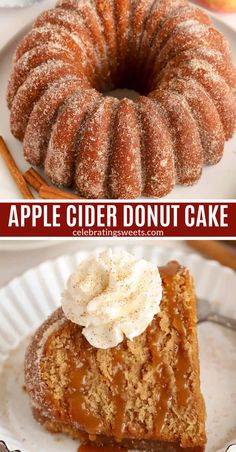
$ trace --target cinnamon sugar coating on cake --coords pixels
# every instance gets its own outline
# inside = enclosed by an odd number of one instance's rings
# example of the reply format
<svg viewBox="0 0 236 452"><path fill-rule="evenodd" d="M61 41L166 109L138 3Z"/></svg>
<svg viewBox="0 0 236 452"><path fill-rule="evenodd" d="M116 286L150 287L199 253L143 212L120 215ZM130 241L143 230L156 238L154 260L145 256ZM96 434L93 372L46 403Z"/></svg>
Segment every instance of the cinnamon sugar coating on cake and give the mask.
<svg viewBox="0 0 236 452"><path fill-rule="evenodd" d="M32 340L27 353L25 363L25 376L27 390L30 396L36 419L52 432L64 432L87 443L102 445L118 443L123 446L146 450L157 450L202 451L206 440L205 433L205 409L200 390L198 351L196 328L196 308L192 280L187 270L174 262L160 269L163 283L163 296L160 313L154 319L145 332L132 341L126 340L114 348L105 350L92 348L81 332L81 327L67 320L60 308L40 328Z"/></svg>
<svg viewBox="0 0 236 452"><path fill-rule="evenodd" d="M142 157L145 161L143 165L145 168L145 174L143 174L143 180L144 186L143 190L144 194L148 194L154 197L162 197L169 193L173 187L175 179L175 164L172 146L172 139L168 125L159 108L149 99L143 96L138 99L137 105L143 130L142 139L142 148L146 150L142 153Z"/></svg>
<svg viewBox="0 0 236 452"><path fill-rule="evenodd" d="M175 173L176 181L184 185L190 185L195 182L198 181L201 175L203 162L203 153L199 134L196 125L196 123L191 113L191 111L187 103L183 97L172 91L163 89L151 92L150 98L159 105L160 105L163 117L166 119L168 126L171 131L172 142L174 143L175 151L174 155L175 163Z"/></svg>
<svg viewBox="0 0 236 452"><path fill-rule="evenodd" d="M24 139L24 155L29 162L34 165L45 164L46 167L45 159L48 159L49 155L49 143L51 136L51 126L55 120L55 116L57 112L64 103L69 98L76 92L81 91L81 84L77 78L67 78L53 83L36 104L30 117ZM48 147L48 152L45 154L46 147ZM64 132L68 133L68 129L64 130ZM61 156L61 151L58 155ZM88 91L84 91L85 94Z"/></svg>
<svg viewBox="0 0 236 452"><path fill-rule="evenodd" d="M112 140L112 132L116 113L119 102L114 98L104 98L102 101L95 105L95 107L90 113L84 125L83 132L83 136L80 143L80 147L78 155L77 165L75 178L75 182L78 189L86 198L90 198L91 194L91 187L93 187L93 194L95 198L101 198L105 197L108 190L108 185L107 176L110 160L110 152ZM102 122L103 127L100 126Z"/></svg>
<svg viewBox="0 0 236 452"><path fill-rule="evenodd" d="M108 56L108 49L104 33L103 32L103 25L100 17L97 10L95 3L89 0L84 0L79 2L76 0L59 0L56 5L57 8L61 8L67 11L74 11L83 22L88 30L93 42L95 49L98 52L103 68L104 75L108 82L109 87L111 83L111 65Z"/></svg>
<svg viewBox="0 0 236 452"><path fill-rule="evenodd" d="M144 195L150 197L161 197L167 195L176 184L191 185L198 182L204 165L214 165L222 159L225 142L234 134L236 126L236 71L233 65L230 48L224 36L214 28L211 20L203 11L194 7L186 0L59 0L54 8L40 14L33 24L33 28L18 45L8 87L7 100L11 115L11 129L14 136L23 142L25 158L28 162L43 166L50 181L58 186L68 186L86 198L134 198ZM67 77L74 77L80 85L81 92L91 89L91 104L87 109L88 113L93 110L94 89L100 97L96 110L101 112L108 105L113 105L112 112L107 107L107 114L100 114L100 121L94 126L94 116L86 115L86 126L79 120L76 132L76 152L74 138L66 140L66 152L52 145L55 129L66 128L62 121L61 109L68 104L68 95L58 104L52 101L53 116L48 115L48 126L34 132L35 125L40 118L42 100L55 83ZM115 88L129 88L137 90L141 95L137 100L124 99L104 101L102 94ZM43 145L42 154L44 159L35 159L33 148L28 141L35 134ZM157 152L156 143L164 120L166 141L162 136L163 152ZM65 154L72 156L65 172L60 170L59 160L65 161ZM156 102L148 102L139 110L145 96ZM180 79L185 81L185 89L180 88ZM88 130L94 130L94 134L88 140ZM175 108L179 114L177 122L174 117ZM154 109L155 125L150 117ZM191 139L194 143L189 150ZM163 167L163 161L169 162ZM83 94L81 100L83 110ZM147 179L149 173L152 179Z"/></svg>
<svg viewBox="0 0 236 452"><path fill-rule="evenodd" d="M65 186L70 186L72 182L74 174L74 161L77 157L78 135L78 130L85 128L86 121L94 107L99 101L101 97L97 91L89 89L85 90L77 89L70 97L66 99L58 112L57 119L53 127L48 146L48 151L45 160L45 173L54 183L60 185L60 181L63 180Z"/></svg>

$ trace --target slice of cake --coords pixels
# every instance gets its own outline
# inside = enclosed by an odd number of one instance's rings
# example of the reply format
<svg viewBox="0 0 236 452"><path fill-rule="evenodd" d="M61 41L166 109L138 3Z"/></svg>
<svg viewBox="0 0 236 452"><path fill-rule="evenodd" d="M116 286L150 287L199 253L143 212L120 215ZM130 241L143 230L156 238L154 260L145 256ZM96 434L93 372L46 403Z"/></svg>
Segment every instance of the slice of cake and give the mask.
<svg viewBox="0 0 236 452"><path fill-rule="evenodd" d="M200 388L199 365L196 323L196 304L192 279L187 269L173 261L158 270L154 264L142 260L138 261L127 253L121 252L115 255L109 250L82 263L68 281L67 288L62 297L62 306L38 330L32 340L27 352L25 362L25 379L35 418L51 432L65 432L84 443L103 447L112 446L151 451L203 451L206 442L205 427L205 410Z"/></svg>

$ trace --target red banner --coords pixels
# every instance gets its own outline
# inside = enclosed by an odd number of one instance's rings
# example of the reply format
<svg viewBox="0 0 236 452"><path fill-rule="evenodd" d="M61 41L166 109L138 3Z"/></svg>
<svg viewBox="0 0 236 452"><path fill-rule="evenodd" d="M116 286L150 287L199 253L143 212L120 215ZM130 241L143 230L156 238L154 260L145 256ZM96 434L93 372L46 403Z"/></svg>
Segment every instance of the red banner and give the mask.
<svg viewBox="0 0 236 452"><path fill-rule="evenodd" d="M217 237L236 238L236 202L183 202L101 202L76 201L70 202L28 201L26 202L0 202L1 218L0 223L0 238L35 237L66 237L85 238L100 237L104 238L115 237L125 238L186 237Z"/></svg>

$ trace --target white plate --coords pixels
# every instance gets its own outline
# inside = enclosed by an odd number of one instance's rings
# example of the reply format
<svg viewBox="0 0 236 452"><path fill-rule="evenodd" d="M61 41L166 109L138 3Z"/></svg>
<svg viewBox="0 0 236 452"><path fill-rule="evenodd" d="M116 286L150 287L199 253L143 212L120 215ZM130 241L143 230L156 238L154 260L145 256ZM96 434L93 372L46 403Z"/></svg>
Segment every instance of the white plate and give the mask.
<svg viewBox="0 0 236 452"><path fill-rule="evenodd" d="M0 250L3 251L11 251L15 252L25 250L33 250L55 246L59 244L63 243L63 239L61 240L14 240L8 239L10 240L0 240Z"/></svg>
<svg viewBox="0 0 236 452"><path fill-rule="evenodd" d="M168 197L170 199L216 199L220 198L227 199L234 199L236 196L236 182L235 178L236 158L236 135L232 140L226 144L224 157L220 163L216 166L204 168L201 180L195 185L191 187L185 187L177 186ZM6 87L12 65L12 59L16 46L20 39L26 32L29 27L27 27L10 40L9 44L0 51L0 105L1 117L0 132L6 140L21 171L26 171L29 166L24 160L22 152L22 144L15 139L11 134L9 126L9 112L6 105ZM0 199L20 198L21 196L6 168L4 162L0 158L0 172L1 176L0 183ZM236 32L217 19L213 18L215 25L226 37L230 43L232 50L234 61L236 65Z"/></svg>
<svg viewBox="0 0 236 452"><path fill-rule="evenodd" d="M31 5L37 1L38 0L0 0L0 7L8 8L17 7L25 7Z"/></svg>
<svg viewBox="0 0 236 452"><path fill-rule="evenodd" d="M10 449L19 449L23 452L40 452L44 451L57 452L76 452L79 444L62 435L52 435L46 432L32 417L27 394L23 390L23 362L25 349L29 336L59 304L61 291L69 274L78 262L90 253L80 252L73 256L63 256L53 261L48 261L16 278L0 291L0 434L0 438L6 441ZM224 451L229 444L236 443L236 334L221 327L207 323L200 326L199 333L202 388L206 403L208 417L207 422L208 441L207 452ZM159 247L154 248L130 245L125 248L139 257L143 257L159 264L163 264L172 259L177 259L181 263L189 267L196 281L196 287L198 296L208 299L214 308L226 315L236 317L236 305L235 300L236 286L236 273L224 267L213 261L208 261L197 255L188 255L180 251L169 250Z"/></svg>

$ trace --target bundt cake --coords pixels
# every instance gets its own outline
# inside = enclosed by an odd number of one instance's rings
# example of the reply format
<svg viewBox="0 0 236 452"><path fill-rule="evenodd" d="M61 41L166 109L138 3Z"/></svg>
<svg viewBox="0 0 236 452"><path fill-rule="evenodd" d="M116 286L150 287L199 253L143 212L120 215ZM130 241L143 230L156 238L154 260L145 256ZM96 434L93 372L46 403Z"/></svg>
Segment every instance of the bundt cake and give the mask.
<svg viewBox="0 0 236 452"><path fill-rule="evenodd" d="M106 348L97 348L91 345L83 334L82 327L67 318L61 307L39 328L32 339L27 351L25 361L25 376L26 388L31 400L33 413L37 421L51 432L63 432L80 439L82 443L101 447L110 446L117 446L126 448L162 452L202 452L206 441L205 428L205 408L200 389L198 351L196 327L196 307L192 279L187 269L176 262L172 262L159 269L162 288L160 310L142 333L130 340L125 337L117 346ZM80 287L78 280L72 279L72 287L79 297ZM81 281L81 292L88 287ZM81 312L78 304L75 312ZM94 282L91 277L90 284Z"/></svg>
<svg viewBox="0 0 236 452"><path fill-rule="evenodd" d="M73 187L79 194L87 198L134 198L144 195L150 197L161 197L167 195L176 184L190 185L196 183L201 176L203 166L216 164L222 157L225 142L233 136L236 123L236 71L233 66L230 49L223 35L214 28L208 16L202 11L190 5L187 0L59 0L54 8L41 14L34 23L32 29L18 45L8 88L8 104L11 111L11 127L13 135L23 142L25 158L32 165L43 166L50 181L59 186ZM141 94L136 100L123 99L119 100L102 94L121 87L134 89Z"/></svg>

